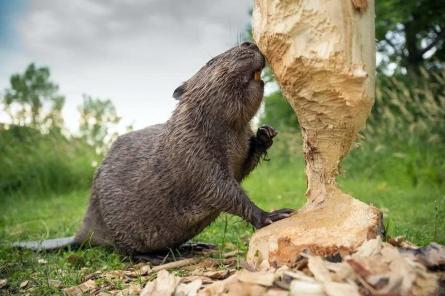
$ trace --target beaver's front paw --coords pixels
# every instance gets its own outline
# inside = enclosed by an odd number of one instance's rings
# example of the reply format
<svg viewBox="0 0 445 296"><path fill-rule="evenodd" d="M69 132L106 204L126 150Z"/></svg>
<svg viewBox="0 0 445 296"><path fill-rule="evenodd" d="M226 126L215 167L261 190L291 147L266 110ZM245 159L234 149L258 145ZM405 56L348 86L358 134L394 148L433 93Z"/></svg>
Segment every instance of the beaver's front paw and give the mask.
<svg viewBox="0 0 445 296"><path fill-rule="evenodd" d="M264 125L257 129L256 137L257 143L262 146L260 147L265 151L272 146L273 143L273 139L278 133L275 129L269 126Z"/></svg>
<svg viewBox="0 0 445 296"><path fill-rule="evenodd" d="M262 211L258 213L254 220L252 224L256 229L258 229L271 224L272 223L279 220L289 217L294 211L293 209L284 208L282 209L270 212L266 212Z"/></svg>

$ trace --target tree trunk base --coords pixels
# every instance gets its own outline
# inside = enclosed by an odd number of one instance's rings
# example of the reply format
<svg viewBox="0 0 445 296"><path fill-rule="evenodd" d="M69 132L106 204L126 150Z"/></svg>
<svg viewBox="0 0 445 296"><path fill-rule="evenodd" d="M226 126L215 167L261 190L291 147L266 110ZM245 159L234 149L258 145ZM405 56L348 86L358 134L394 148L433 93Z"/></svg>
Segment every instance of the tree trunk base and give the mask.
<svg viewBox="0 0 445 296"><path fill-rule="evenodd" d="M313 255L326 256L338 253L342 255L352 253L365 241L383 234L383 219L382 214L377 208L368 205L342 192L336 188L330 188L326 193L324 201L317 205L308 202L303 208L290 217L274 223L257 231L251 238L247 258L248 263L257 268L265 260L272 266L293 265L300 253L306 250Z"/></svg>

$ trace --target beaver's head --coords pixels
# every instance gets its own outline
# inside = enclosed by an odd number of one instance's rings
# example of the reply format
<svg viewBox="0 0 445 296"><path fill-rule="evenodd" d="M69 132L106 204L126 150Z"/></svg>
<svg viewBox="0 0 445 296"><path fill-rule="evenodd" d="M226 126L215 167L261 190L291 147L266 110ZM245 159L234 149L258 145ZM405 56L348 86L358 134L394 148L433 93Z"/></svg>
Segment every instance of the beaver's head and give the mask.
<svg viewBox="0 0 445 296"><path fill-rule="evenodd" d="M204 113L203 116L214 116L237 123L245 123L251 120L259 108L263 97L264 87L264 83L261 79L261 71L265 65L265 59L255 44L249 42L245 42L213 58L192 77L174 91L173 97L180 100L179 106L186 105L189 107L198 108Z"/></svg>

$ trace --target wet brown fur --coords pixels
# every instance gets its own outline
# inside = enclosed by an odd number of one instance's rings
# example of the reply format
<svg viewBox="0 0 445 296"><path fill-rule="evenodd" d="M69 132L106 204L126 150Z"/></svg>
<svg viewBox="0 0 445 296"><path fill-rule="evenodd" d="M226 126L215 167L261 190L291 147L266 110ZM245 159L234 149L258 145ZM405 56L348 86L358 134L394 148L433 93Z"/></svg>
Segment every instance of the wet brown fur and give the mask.
<svg viewBox="0 0 445 296"><path fill-rule="evenodd" d="M156 125L120 136L115 142L95 175L90 202L83 225L76 235L75 242L80 243L87 241L94 245L109 245L127 254L149 253L178 246L196 235L217 218L222 211L240 216L258 228L284 217L288 211L273 214L261 210L252 202L240 187L240 181L251 172L272 141L264 129L255 135L248 124L259 108L262 100L264 83L253 79L253 72L263 69L265 61L255 44L243 43L212 59L193 76L175 91L174 96L180 100L170 119L164 124Z"/></svg>

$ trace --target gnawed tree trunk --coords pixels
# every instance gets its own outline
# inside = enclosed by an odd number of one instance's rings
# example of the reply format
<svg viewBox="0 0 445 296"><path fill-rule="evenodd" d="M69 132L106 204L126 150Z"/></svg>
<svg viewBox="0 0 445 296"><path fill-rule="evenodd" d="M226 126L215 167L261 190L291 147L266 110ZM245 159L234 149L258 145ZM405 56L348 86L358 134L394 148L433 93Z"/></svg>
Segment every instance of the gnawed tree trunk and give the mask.
<svg viewBox="0 0 445 296"><path fill-rule="evenodd" d="M285 96L297 114L303 138L307 180L307 204L294 215L271 225L256 232L250 242L248 261L255 265L265 260L278 265L292 263L298 253L306 249L316 255L326 255L338 252L349 253L361 245L365 240L376 237L382 232L382 216L379 210L363 203L342 192L336 184L340 161L347 154L369 115L374 100L375 84L374 0L256 0L253 15L254 39L270 63Z"/></svg>

